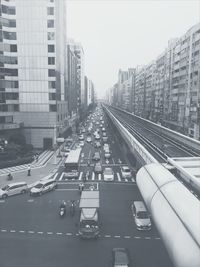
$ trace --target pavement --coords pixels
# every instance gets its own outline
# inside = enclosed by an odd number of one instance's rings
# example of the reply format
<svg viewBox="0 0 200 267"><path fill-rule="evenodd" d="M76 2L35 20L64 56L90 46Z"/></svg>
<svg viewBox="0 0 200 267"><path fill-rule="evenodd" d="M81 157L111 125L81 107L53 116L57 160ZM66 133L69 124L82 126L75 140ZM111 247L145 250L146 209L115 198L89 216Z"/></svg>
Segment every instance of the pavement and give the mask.
<svg viewBox="0 0 200 267"><path fill-rule="evenodd" d="M28 167L20 172L12 173L13 177L13 179L12 181L8 181L7 178L7 174L8 172L0 177L0 187L2 187L6 185L11 183L20 182L24 181L27 182L28 186L30 186L34 183L46 177L51 174L54 175L57 171L62 158L58 158L57 155L57 153L55 152L48 162L43 166L35 168L32 168L32 165L31 168L31 176L28 176Z"/></svg>

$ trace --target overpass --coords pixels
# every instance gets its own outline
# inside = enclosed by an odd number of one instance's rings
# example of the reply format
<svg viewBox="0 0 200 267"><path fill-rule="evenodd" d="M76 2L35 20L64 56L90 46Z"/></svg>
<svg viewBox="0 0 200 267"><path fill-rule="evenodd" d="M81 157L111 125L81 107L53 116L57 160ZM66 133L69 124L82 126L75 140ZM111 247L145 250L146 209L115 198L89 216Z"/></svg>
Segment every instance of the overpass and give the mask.
<svg viewBox="0 0 200 267"><path fill-rule="evenodd" d="M200 266L200 203L199 199L200 193L200 142L145 119L141 118L123 110L109 106L103 105L104 110L109 119L114 125L120 134L134 156L137 160L137 167L139 170L136 176L136 180L138 187L158 229L173 262L176 267L195 267ZM173 174L168 171L173 169Z"/></svg>

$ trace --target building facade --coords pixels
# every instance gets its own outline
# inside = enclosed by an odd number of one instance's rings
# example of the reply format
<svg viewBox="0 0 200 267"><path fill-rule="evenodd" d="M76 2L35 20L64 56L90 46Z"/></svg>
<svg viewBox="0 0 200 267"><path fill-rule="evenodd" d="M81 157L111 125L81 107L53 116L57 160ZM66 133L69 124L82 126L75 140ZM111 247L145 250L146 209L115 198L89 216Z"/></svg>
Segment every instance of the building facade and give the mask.
<svg viewBox="0 0 200 267"><path fill-rule="evenodd" d="M27 143L31 144L35 147L42 148L53 147L56 143L56 138L64 133L67 128L67 118L68 114L67 109L66 78L65 60L66 54L66 8L64 0L14 0L8 1L2 0L0 5L1 11L1 55L4 63L1 66L1 75L0 79L1 87L1 98L0 111L1 109L0 121L4 126L19 125L25 135Z"/></svg>
<svg viewBox="0 0 200 267"><path fill-rule="evenodd" d="M162 124L175 130L179 131L200 141L200 22L188 30L182 37L171 40L168 42L167 47L156 59L147 65L136 68L136 71L132 75L132 83L130 97L132 103L131 107L131 111L137 115ZM117 106L127 109L127 104L128 95L125 90L127 82L124 85L124 81L128 79L127 74L120 70L119 69L117 88L116 100L110 100L110 102Z"/></svg>

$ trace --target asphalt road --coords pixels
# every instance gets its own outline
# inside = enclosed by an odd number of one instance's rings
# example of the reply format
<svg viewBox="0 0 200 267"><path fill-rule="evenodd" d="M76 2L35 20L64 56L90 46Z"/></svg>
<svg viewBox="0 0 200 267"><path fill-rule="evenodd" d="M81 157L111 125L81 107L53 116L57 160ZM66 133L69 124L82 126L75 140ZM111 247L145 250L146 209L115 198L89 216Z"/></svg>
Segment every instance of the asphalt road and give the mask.
<svg viewBox="0 0 200 267"><path fill-rule="evenodd" d="M108 132L109 140L111 144L112 158L109 163L113 167L115 174L115 181L107 183L102 180L104 179L99 180L99 176L93 176L93 166L86 166L87 156L91 158L95 150L94 146L90 144L86 144L83 149L84 156L82 162L82 171L84 172L89 169L91 174L90 178L86 183L86 188L93 184L100 189L100 210L101 234L98 240L81 240L78 234L77 224L78 220L78 202L80 198L77 181L65 181L61 179L56 190L37 197L33 197L28 194L11 197L5 200L0 201L0 267L65 267L105 267L110 266L111 254L112 247L125 247L129 250L134 266L145 267L173 267L157 231L154 225L151 231L138 231L135 226L131 209L131 205L134 200L141 200L140 194L134 181L130 180L126 181L122 179L120 171L120 164L126 161L120 146L113 138L113 132ZM68 206L66 217L60 218L58 212L58 208L62 200L69 202L72 199L76 200L76 212L74 217L70 216ZM61 166L57 177L58 181L62 176L65 166ZM103 166L107 164L100 149Z"/></svg>

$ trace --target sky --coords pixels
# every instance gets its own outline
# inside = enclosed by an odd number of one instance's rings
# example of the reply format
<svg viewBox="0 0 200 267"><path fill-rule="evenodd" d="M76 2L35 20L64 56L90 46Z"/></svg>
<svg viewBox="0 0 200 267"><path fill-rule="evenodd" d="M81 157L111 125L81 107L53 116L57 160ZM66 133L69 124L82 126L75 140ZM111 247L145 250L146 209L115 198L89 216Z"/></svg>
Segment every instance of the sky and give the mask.
<svg viewBox="0 0 200 267"><path fill-rule="evenodd" d="M129 68L147 64L149 63L162 53L167 46L168 40L176 37L180 37L195 24L200 22L200 0L110 0L67 0L67 36L81 43L84 49L85 61L85 75L93 81L98 97L101 98L105 95L106 90L111 87L117 82L118 72L119 69L126 70Z"/></svg>

